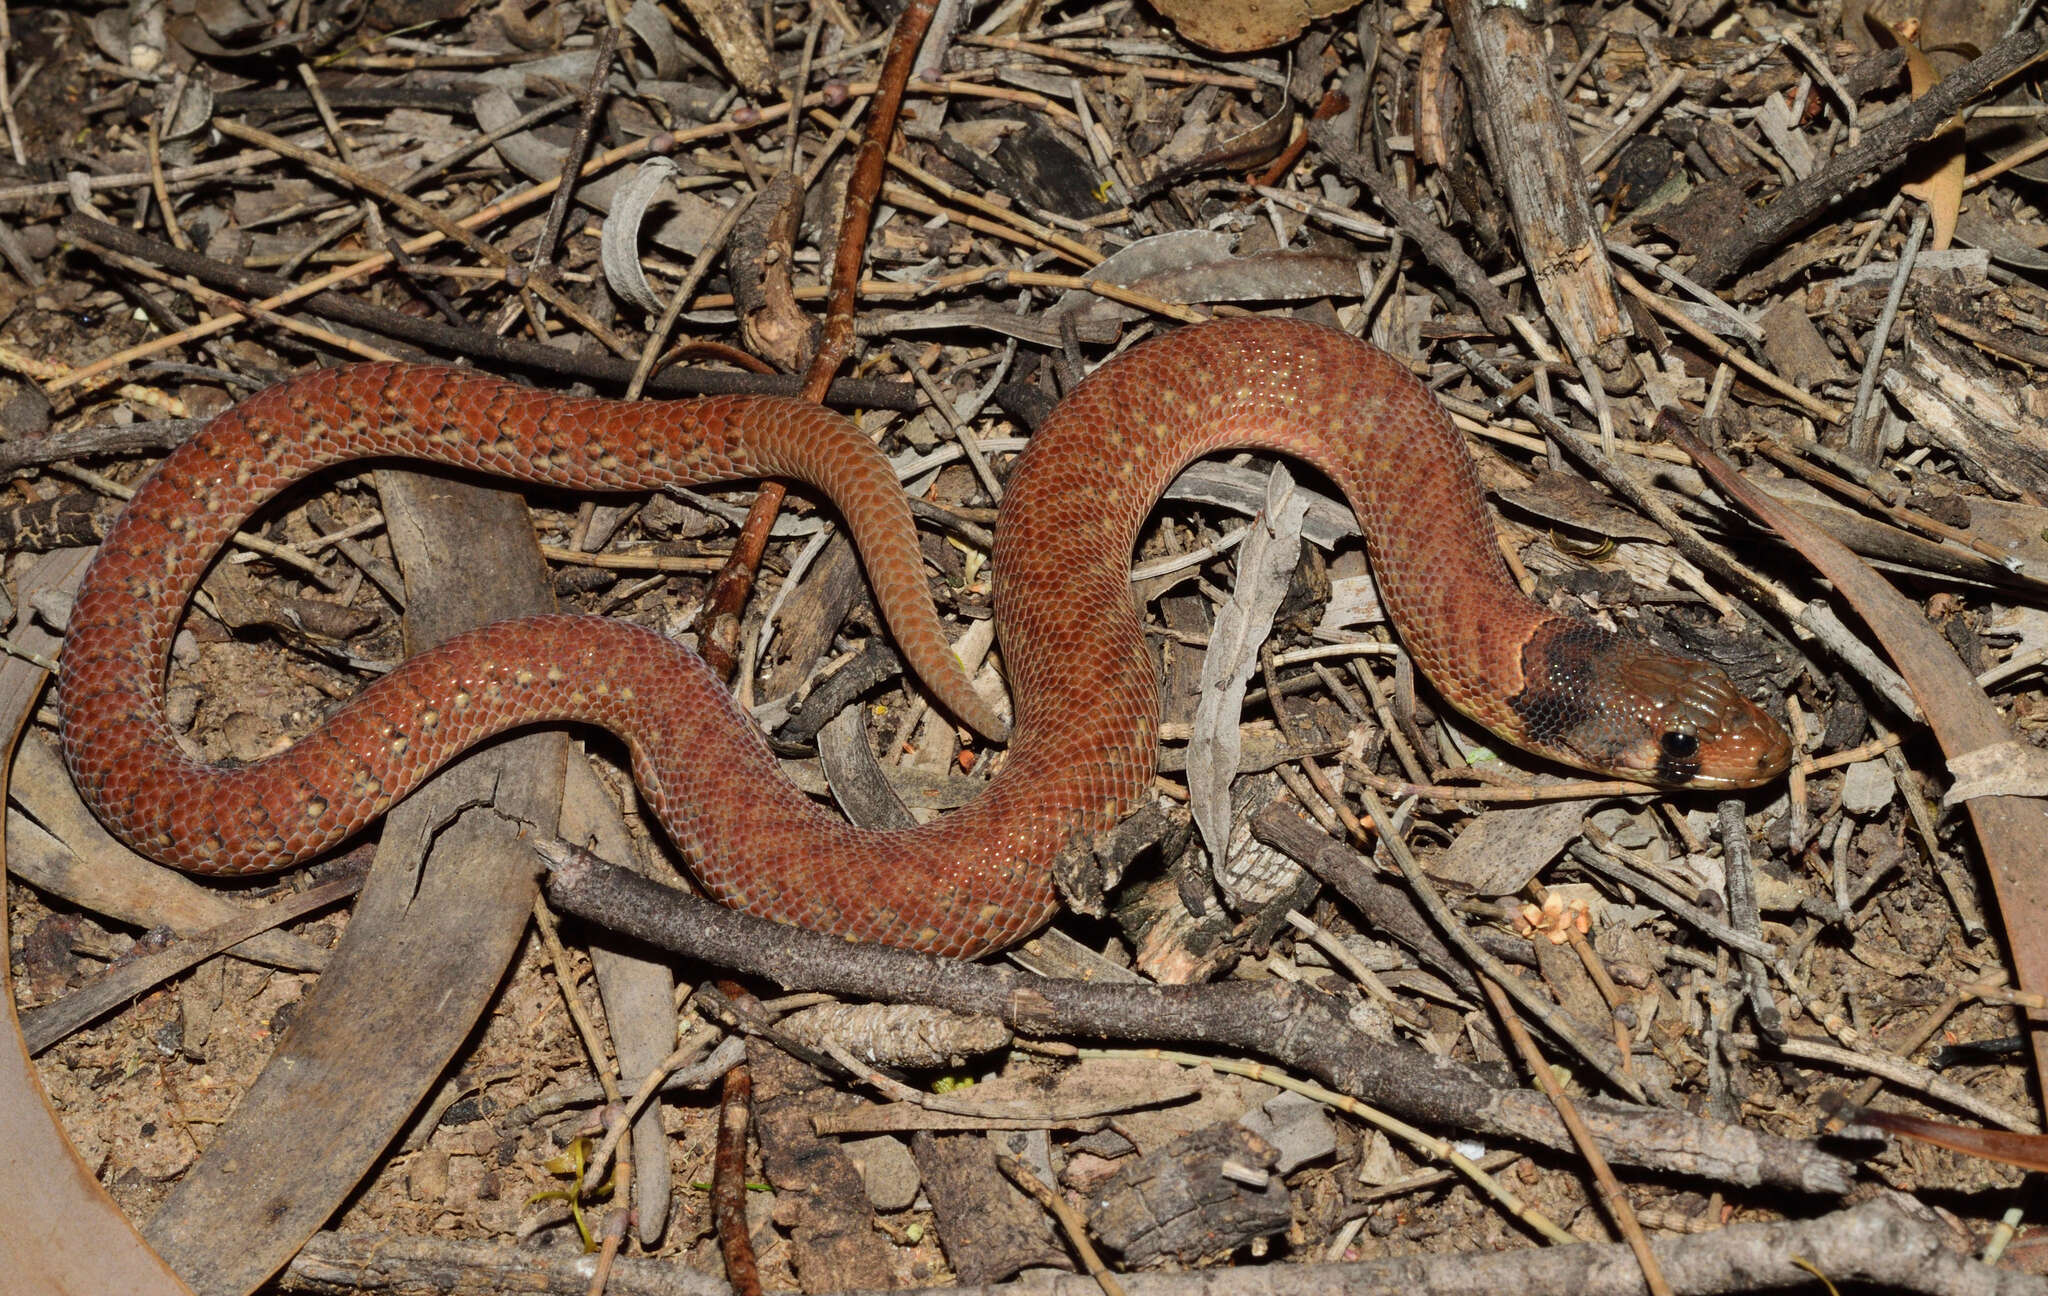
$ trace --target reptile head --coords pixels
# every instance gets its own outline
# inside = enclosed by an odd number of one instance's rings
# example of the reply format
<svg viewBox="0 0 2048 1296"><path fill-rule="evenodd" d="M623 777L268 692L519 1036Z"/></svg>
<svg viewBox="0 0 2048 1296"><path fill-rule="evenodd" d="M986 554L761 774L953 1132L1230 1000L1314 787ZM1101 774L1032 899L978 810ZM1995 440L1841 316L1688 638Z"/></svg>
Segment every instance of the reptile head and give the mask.
<svg viewBox="0 0 2048 1296"><path fill-rule="evenodd" d="M1578 619L1561 617L1532 636L1523 653L1524 687L1509 703L1524 731L1521 739L1534 750L1589 770L1665 786L1719 789L1757 786L1780 775L1791 762L1792 744L1784 728L1714 665L1661 650Z"/></svg>

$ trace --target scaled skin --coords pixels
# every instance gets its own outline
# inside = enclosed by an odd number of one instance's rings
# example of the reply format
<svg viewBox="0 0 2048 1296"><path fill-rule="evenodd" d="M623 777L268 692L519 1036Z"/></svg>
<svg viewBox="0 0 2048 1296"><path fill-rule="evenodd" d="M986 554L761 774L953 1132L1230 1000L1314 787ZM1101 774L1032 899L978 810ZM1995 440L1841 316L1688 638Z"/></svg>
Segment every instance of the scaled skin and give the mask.
<svg viewBox="0 0 2048 1296"><path fill-rule="evenodd" d="M923 681L956 716L992 737L1005 729L954 660L929 598L906 503L880 454L850 423L817 407L770 397L639 404L564 399L465 371L380 364L321 371L269 390L223 414L158 468L107 536L72 614L58 691L67 761L86 800L117 835L151 857L197 872L242 873L280 868L325 851L360 829L462 750L489 735L536 722L592 722L624 737L648 802L714 897L762 916L856 938L963 956L1001 948L1037 930L1057 909L1048 863L1076 832L1107 828L1149 792L1156 752L1157 684L1126 574L1138 530L1167 483L1194 457L1236 447L1275 450L1311 461L1342 488L1366 532L1378 580L1406 647L1446 700L1514 743L1598 772L1679 784L1736 788L1773 778L1790 758L1785 733L1711 666L1659 653L1528 601L1507 576L1465 447L1438 403L1397 361L1340 333L1285 320L1231 320L1180 330L1108 363L1058 406L1009 480L993 558L996 612L1017 713L1004 766L974 803L915 830L853 829L786 783L761 738L694 654L631 624L564 615L505 622L448 641L375 683L288 750L246 767L215 767L185 756L164 716L163 681L173 631L213 554L248 514L300 476L355 458L419 459L597 492L770 476L809 481L831 496L852 529L892 634Z"/></svg>

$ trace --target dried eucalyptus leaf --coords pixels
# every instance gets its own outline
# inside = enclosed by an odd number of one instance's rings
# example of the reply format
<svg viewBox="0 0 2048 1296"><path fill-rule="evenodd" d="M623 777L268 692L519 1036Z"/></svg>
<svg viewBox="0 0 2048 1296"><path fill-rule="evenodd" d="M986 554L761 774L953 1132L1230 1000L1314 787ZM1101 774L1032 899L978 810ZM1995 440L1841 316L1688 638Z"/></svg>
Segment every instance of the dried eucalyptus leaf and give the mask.
<svg viewBox="0 0 2048 1296"><path fill-rule="evenodd" d="M1299 557L1302 521L1308 502L1284 467L1276 465L1270 474L1266 504L1238 553L1236 584L1231 599L1217 613L1203 662L1188 761L1190 804L1213 861L1225 858L1231 823L1229 787L1237 769L1240 747L1239 716L1246 685L1259 663L1259 650L1269 632Z"/></svg>
<svg viewBox="0 0 2048 1296"><path fill-rule="evenodd" d="M160 112L165 106L172 109L161 137L165 143L189 137L204 129L214 114L215 100L213 89L202 79L191 78L178 87L167 84L159 87L158 104ZM172 90L181 88L182 92L173 107L168 99Z"/></svg>
<svg viewBox="0 0 2048 1296"><path fill-rule="evenodd" d="M638 252L642 225L649 205L667 189L681 170L667 157L652 157L639 164L626 186L615 195L609 213L602 225L601 256L606 281L617 295L651 313L661 313L663 304L650 287L641 266Z"/></svg>
<svg viewBox="0 0 2048 1296"><path fill-rule="evenodd" d="M650 0L637 0L625 16L625 25L643 44L653 61L656 78L663 81L673 81L679 78L685 67L686 60L676 33L658 7Z"/></svg>

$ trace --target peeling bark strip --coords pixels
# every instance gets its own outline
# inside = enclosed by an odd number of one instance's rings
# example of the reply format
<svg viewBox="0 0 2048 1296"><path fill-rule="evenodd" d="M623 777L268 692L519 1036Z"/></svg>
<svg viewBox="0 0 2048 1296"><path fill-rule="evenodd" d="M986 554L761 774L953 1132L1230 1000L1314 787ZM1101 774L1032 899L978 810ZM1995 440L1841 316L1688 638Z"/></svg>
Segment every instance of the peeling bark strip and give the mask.
<svg viewBox="0 0 2048 1296"><path fill-rule="evenodd" d="M1474 123L1508 202L1518 244L1552 320L1573 355L1591 357L1602 369L1617 370L1626 358L1625 341L1634 331L1619 302L1601 234L1592 214L1578 147L1555 90L1540 34L1521 13L1506 5L1487 5L1478 0L1450 0L1446 7L1463 52L1477 107Z"/></svg>

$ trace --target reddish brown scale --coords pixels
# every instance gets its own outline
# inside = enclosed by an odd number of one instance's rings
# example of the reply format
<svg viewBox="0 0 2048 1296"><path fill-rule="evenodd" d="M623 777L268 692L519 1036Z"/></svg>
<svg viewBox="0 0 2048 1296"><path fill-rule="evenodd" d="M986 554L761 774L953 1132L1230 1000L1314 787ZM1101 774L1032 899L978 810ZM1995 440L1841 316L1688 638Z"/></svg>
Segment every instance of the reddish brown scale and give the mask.
<svg viewBox="0 0 2048 1296"><path fill-rule="evenodd" d="M762 740L694 654L631 625L563 615L487 626L407 661L285 752L243 768L214 767L184 756L164 717L162 687L171 634L210 557L249 513L296 478L340 462L373 457L420 459L587 490L637 490L754 476L793 476L828 492L850 524L891 630L919 675L954 713L991 735L1002 730L954 660L927 595L907 507L884 461L850 423L808 404L760 397L635 404L563 399L461 371L387 365L322 371L269 390L221 416L156 470L106 539L72 614L59 691L67 759L85 798L116 833L158 859L199 872L236 873L283 867L344 840L467 746L512 727L555 720L595 723L623 736L650 804L714 896L753 913L855 938L965 955L998 948L1038 928L1056 908L1046 865L1076 830L1105 828L1148 791L1156 743L1155 682L1125 573L1139 527L1165 485L1193 457L1228 447L1266 448L1310 459L1333 478L1360 514L1386 598L1411 652L1446 699L1512 740L1591 768L1734 786L1783 769L1784 735L1745 699L1695 687L1705 668L1600 637L1522 597L1507 578L1464 446L1435 401L1394 360L1341 334L1292 323L1244 320L1185 329L1108 364L1055 410L1010 481L995 550L996 608L1018 716L1006 764L976 801L932 824L895 833L853 829L784 782ZM1639 756L1672 722L1684 724L1699 748L1682 777ZM1677 677L1689 681L1682 698L1641 690Z"/></svg>

